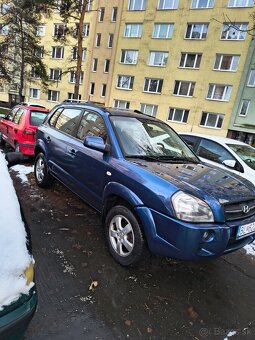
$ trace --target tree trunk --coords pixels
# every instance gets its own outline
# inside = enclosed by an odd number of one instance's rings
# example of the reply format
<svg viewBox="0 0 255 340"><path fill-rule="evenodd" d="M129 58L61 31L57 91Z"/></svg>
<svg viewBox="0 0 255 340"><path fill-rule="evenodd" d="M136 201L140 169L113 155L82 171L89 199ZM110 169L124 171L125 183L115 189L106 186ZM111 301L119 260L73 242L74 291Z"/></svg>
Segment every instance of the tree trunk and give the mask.
<svg viewBox="0 0 255 340"><path fill-rule="evenodd" d="M20 71L20 77L19 96L19 101L22 102L24 98L23 94L24 86L25 78L24 80L25 74L25 58L24 54L25 50L24 45L24 38L25 40L24 34L23 19L21 16L20 21L20 25L21 39L19 47L21 51Z"/></svg>
<svg viewBox="0 0 255 340"><path fill-rule="evenodd" d="M85 15L87 2L89 2L87 0L83 0L80 17L78 30L77 49L78 47L77 54L76 74L75 80L74 93L74 99L78 99L79 97L80 77L81 73L82 59L83 39L83 28Z"/></svg>

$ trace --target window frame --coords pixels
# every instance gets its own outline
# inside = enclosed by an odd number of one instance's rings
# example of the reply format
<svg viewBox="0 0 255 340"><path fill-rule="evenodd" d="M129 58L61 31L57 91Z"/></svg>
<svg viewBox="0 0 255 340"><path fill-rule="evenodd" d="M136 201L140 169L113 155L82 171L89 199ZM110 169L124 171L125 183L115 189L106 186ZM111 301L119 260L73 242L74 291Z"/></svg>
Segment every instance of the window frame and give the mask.
<svg viewBox="0 0 255 340"><path fill-rule="evenodd" d="M220 101L225 102L229 102L231 95L233 86L232 85L218 84L209 83L208 85L208 89L206 97L207 100ZM215 93L217 90L217 86L220 87L224 87L223 93L222 96L223 99L214 98ZM209 92L211 92L211 97L208 97ZM210 91L210 87L214 87L212 89L212 91ZM227 97L227 99L224 98ZM229 95L227 94L229 93ZM228 95L228 98L227 96Z"/></svg>
<svg viewBox="0 0 255 340"><path fill-rule="evenodd" d="M202 111L201 117L200 121L199 126L206 128L216 129L220 129L222 128L225 116L224 114L209 112L206 111ZM210 115L217 116L215 126L210 126L206 125L206 124L208 121ZM203 118L203 114L206 114L205 124L203 126L201 123L201 122ZM217 127L217 126L219 122L220 118L222 118L221 126L219 127Z"/></svg>
<svg viewBox="0 0 255 340"><path fill-rule="evenodd" d="M209 9L214 8L215 2L214 0L207 0L207 5L204 7L199 6L199 4L201 0L191 0L191 4L190 8L193 9ZM211 7L210 4L210 3L212 3Z"/></svg>
<svg viewBox="0 0 255 340"><path fill-rule="evenodd" d="M162 93L163 84L164 80L161 78L157 78L145 77L144 83L143 92L147 93L160 94ZM156 90L157 91L149 91L151 84L153 81L157 81ZM147 89L144 88L148 87L147 88ZM147 83L148 81L148 85Z"/></svg>
<svg viewBox="0 0 255 340"><path fill-rule="evenodd" d="M247 87L255 87L255 68L253 69L254 68L250 69L249 75L247 83ZM250 83L251 79L252 77L253 79L253 83Z"/></svg>
<svg viewBox="0 0 255 340"><path fill-rule="evenodd" d="M174 10L178 9L179 5L179 0L158 0L157 9L158 10ZM168 4L167 6L168 1L170 4L172 1L172 5L171 5L168 7L167 8Z"/></svg>
<svg viewBox="0 0 255 340"><path fill-rule="evenodd" d="M105 11L105 7L100 7L98 11L98 22L103 22L104 20Z"/></svg>
<svg viewBox="0 0 255 340"><path fill-rule="evenodd" d="M114 99L113 107L115 108L122 109L129 109L130 107L130 101L121 100L117 99ZM119 105L121 103L126 104L125 107L121 107L121 105ZM118 101L118 105L115 105L117 103Z"/></svg>
<svg viewBox="0 0 255 340"><path fill-rule="evenodd" d="M48 96L48 101L53 102L59 102L60 92L61 91L51 90L50 89L48 90L48 94L47 98ZM53 97L52 94L55 93L56 95L56 100L53 100L52 97ZM48 95L51 93L51 96Z"/></svg>
<svg viewBox="0 0 255 340"><path fill-rule="evenodd" d="M243 41L245 40L248 27L248 24L244 22L243 23L239 22L237 23L232 24L228 23L223 23L221 33L220 40L235 41ZM234 29L236 26L237 28L236 30L235 28L237 38L228 38L228 37L230 34L230 29ZM225 31L224 32L224 27L228 27L229 28ZM244 34L243 37L240 38L241 33L242 34ZM226 37L223 36L226 31ZM242 26L246 26L246 28L244 27ZM239 26L241 27L238 27Z"/></svg>
<svg viewBox="0 0 255 340"><path fill-rule="evenodd" d="M200 66L202 58L202 53L197 52L181 52L181 55L179 64L179 68L192 69L196 69L196 70L200 69ZM194 65L193 67L187 66L185 66L187 63L187 60L189 56L191 56L193 55L195 56L194 61ZM181 67L182 58L184 55L184 66L182 66ZM199 64L198 66L196 65Z"/></svg>
<svg viewBox="0 0 255 340"><path fill-rule="evenodd" d="M64 47L62 46L52 46L51 58L53 59L57 59L59 60L64 58ZM61 53L61 57L58 58L56 57L58 49L59 50L61 51L60 55ZM52 52L56 51L55 52L55 53Z"/></svg>
<svg viewBox="0 0 255 340"><path fill-rule="evenodd" d="M195 88L195 84L197 84L193 81L175 80L173 94L174 96L189 97L189 98L193 97ZM187 94L180 94L182 85L183 84L185 83L189 84ZM176 90L177 83L179 83L177 93L175 93L175 88Z"/></svg>
<svg viewBox="0 0 255 340"><path fill-rule="evenodd" d="M123 64L131 65L135 65L137 64L138 56L138 50L125 49L121 49L120 59L120 63ZM128 59L126 54L130 52L134 52L135 55L132 57L132 61L135 61L130 63L125 61ZM136 56L136 60L135 58Z"/></svg>
<svg viewBox="0 0 255 340"><path fill-rule="evenodd" d="M208 35L209 25L209 23L187 23L186 31L184 37L185 40L206 40ZM199 37L192 37L192 36L194 32L194 27L197 26L201 26L201 29L199 33ZM190 36L188 36L189 27L191 26L190 32ZM205 35L204 37L202 36Z"/></svg>
<svg viewBox="0 0 255 340"><path fill-rule="evenodd" d="M98 58L93 58L92 65L92 72L96 72L97 71L98 63Z"/></svg>
<svg viewBox="0 0 255 340"><path fill-rule="evenodd" d="M157 67L166 67L167 65L169 54L169 52L167 51L149 51L149 53L147 63L148 66ZM158 64L155 64L155 59L157 59L156 55L161 53L162 55L162 57L158 59L161 59L161 61L165 60L165 64L162 63L157 65ZM154 53L154 58L152 57L153 55ZM154 63L150 63L153 61Z"/></svg>
<svg viewBox="0 0 255 340"><path fill-rule="evenodd" d="M111 20L111 22L116 22L117 21L118 7L112 7Z"/></svg>
<svg viewBox="0 0 255 340"><path fill-rule="evenodd" d="M40 89L35 88L31 88L30 86L29 91L29 98L38 99L40 99ZM33 91L37 91L38 95L35 97L36 96L31 96L32 92L35 92Z"/></svg>
<svg viewBox="0 0 255 340"><path fill-rule="evenodd" d="M242 99L242 103L238 114L240 117L246 117L248 113L249 108L251 101L250 99ZM245 114L241 114L242 111L245 104L246 102L247 104L245 111Z"/></svg>
<svg viewBox="0 0 255 340"><path fill-rule="evenodd" d="M152 35L153 40L154 39L172 39L173 35L174 25L174 23L154 23ZM164 37L160 36L161 30L163 26L167 26L166 36Z"/></svg>
<svg viewBox="0 0 255 340"><path fill-rule="evenodd" d="M213 70L223 72L236 72L239 64L240 59L240 55L237 55L216 53L216 56L213 68ZM224 63L224 57L230 57L232 58L230 63L230 67L229 69L225 69L221 68L223 63ZM216 66L217 62L217 58L221 59L218 62L219 66L217 69ZM236 63L236 69L233 68L233 64L234 66ZM235 62L235 57L239 59Z"/></svg>
<svg viewBox="0 0 255 340"><path fill-rule="evenodd" d="M133 89L134 79L135 77L131 75L127 75L119 74L117 77L117 79L116 88L119 89L123 90L132 91ZM128 81L128 85L127 89L126 87L120 87L119 84L121 83L123 84L122 80L121 82L120 79L121 77L125 77L130 79Z"/></svg>
<svg viewBox="0 0 255 340"><path fill-rule="evenodd" d="M143 23L125 23L124 32L124 37L127 38L132 38L136 39L141 38L142 34ZM136 33L135 35L131 35L132 31L132 27L134 27L137 26Z"/></svg>
<svg viewBox="0 0 255 340"><path fill-rule="evenodd" d="M60 81L62 76L62 69L58 68L49 68L49 80L54 81ZM56 76L57 74L57 77L54 76ZM56 72L56 75L55 74Z"/></svg>
<svg viewBox="0 0 255 340"><path fill-rule="evenodd" d="M129 0L128 7L128 11L142 11L146 10L147 0ZM140 1L140 6L137 6L141 8L135 8L136 6L136 2Z"/></svg>
<svg viewBox="0 0 255 340"><path fill-rule="evenodd" d="M239 0L228 0L228 2L227 7L230 8L248 8L246 7L250 8L253 7L254 3L253 0L244 0L246 1L246 5L242 6L238 5L236 5ZM251 2L253 2L253 4L251 5L248 4ZM232 1L233 5L230 4Z"/></svg>
<svg viewBox="0 0 255 340"><path fill-rule="evenodd" d="M101 33L96 33L96 36L95 47L100 47L101 45Z"/></svg>
<svg viewBox="0 0 255 340"><path fill-rule="evenodd" d="M153 117L156 117L158 108L158 105L145 103L140 103L140 111L143 112L143 113ZM152 114L151 114L146 111L147 107L151 107L152 109ZM142 106L144 106L144 111L142 107Z"/></svg>
<svg viewBox="0 0 255 340"><path fill-rule="evenodd" d="M114 34L113 33L109 33L108 37L108 41L107 46L108 48L112 48L113 46Z"/></svg>
<svg viewBox="0 0 255 340"><path fill-rule="evenodd" d="M104 64L104 73L109 73L110 65L110 59L105 59Z"/></svg>
<svg viewBox="0 0 255 340"><path fill-rule="evenodd" d="M173 107L169 107L168 113L168 117L167 120L172 122L186 124L188 123L189 114L190 110L188 109ZM181 120L179 120L175 119L176 114L177 116L177 111L180 111L181 115ZM170 120L170 116L172 110L172 117ZM186 118L186 121L183 119Z"/></svg>
<svg viewBox="0 0 255 340"><path fill-rule="evenodd" d="M101 97L106 97L107 84L103 83L101 87Z"/></svg>

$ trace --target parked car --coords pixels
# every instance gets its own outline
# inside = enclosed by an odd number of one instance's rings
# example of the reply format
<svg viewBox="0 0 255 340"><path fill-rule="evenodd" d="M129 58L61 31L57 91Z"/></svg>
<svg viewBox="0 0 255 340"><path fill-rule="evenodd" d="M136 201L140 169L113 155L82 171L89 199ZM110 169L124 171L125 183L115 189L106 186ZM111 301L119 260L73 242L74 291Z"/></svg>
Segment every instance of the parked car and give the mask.
<svg viewBox="0 0 255 340"><path fill-rule="evenodd" d="M171 257L194 260L222 255L236 250L255 240L255 188L240 177L209 165L202 164L198 158L182 140L175 131L162 121L135 111L106 108L87 103L74 103L65 101L54 108L37 131L34 174L37 185L43 188L51 186L55 177L102 214L105 235L110 254L122 265L127 266L135 264L143 255L146 244L151 252ZM160 135L168 136L167 142L158 141Z"/></svg>
<svg viewBox="0 0 255 340"><path fill-rule="evenodd" d="M6 142L11 145L11 147L15 149L16 152L20 152L25 155L31 156L34 155L35 137L35 133L37 128L42 122L45 118L49 111L49 110L39 104L33 103L22 103L17 105L4 117L0 121L0 144L4 144Z"/></svg>
<svg viewBox="0 0 255 340"><path fill-rule="evenodd" d="M1 191L0 214L1 218L0 229L0 256L1 260L0 271L0 339L7 340L22 339L30 321L32 318L36 309L37 301L36 287L34 281L34 261L31 251L31 240L27 224L17 198L13 184L7 169L7 163L2 153L0 151L0 183ZM13 165L20 160L20 155L15 155L15 153L11 153L10 160L10 165Z"/></svg>
<svg viewBox="0 0 255 340"><path fill-rule="evenodd" d="M213 165L218 166L224 169L231 171L236 174L251 181L255 186L255 148L237 140L215 136L190 133L180 133L181 136L190 147L194 150L201 160Z"/></svg>

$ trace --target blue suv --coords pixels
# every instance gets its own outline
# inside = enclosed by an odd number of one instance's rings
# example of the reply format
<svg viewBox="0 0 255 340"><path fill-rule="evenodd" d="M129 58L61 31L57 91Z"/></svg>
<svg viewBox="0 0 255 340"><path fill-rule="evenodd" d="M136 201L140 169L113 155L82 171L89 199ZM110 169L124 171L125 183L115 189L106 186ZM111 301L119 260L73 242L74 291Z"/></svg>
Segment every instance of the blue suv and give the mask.
<svg viewBox="0 0 255 340"><path fill-rule="evenodd" d="M255 187L245 180L227 171L203 164L173 129L158 119L145 115L138 111L134 111L106 108L88 103L65 101L53 109L44 122L38 129L35 151L35 178L38 185L43 188L51 186L55 177L86 202L102 214L103 225L108 248L115 260L124 266L133 265L140 259L146 246L154 253L189 260L219 256L241 248L255 239Z"/></svg>

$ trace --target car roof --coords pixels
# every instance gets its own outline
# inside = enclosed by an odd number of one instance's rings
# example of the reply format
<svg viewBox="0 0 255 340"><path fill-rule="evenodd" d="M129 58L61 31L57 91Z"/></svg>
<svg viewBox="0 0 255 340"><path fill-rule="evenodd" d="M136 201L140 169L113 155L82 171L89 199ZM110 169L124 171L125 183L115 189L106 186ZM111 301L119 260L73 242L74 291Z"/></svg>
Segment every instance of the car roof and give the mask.
<svg viewBox="0 0 255 340"><path fill-rule="evenodd" d="M245 143L240 141L229 138L212 135L201 134L197 133L184 132L180 132L179 135L183 136L186 135L198 137L204 138L210 140L217 142L221 144L228 144L245 145L249 145Z"/></svg>
<svg viewBox="0 0 255 340"><path fill-rule="evenodd" d="M31 109L36 110L48 112L49 110L42 105L36 103L28 102L22 102L22 103L15 105L18 106L22 106L28 109L33 110Z"/></svg>
<svg viewBox="0 0 255 340"><path fill-rule="evenodd" d="M103 111L110 116L119 116L126 117L143 118L149 119L154 121L158 121L162 121L152 116L146 114L138 110L122 109L118 108L106 107L103 104L99 103L90 102L82 101L78 101L66 100L61 103L57 106L69 106L67 107L73 106L82 108L87 107L95 108Z"/></svg>

